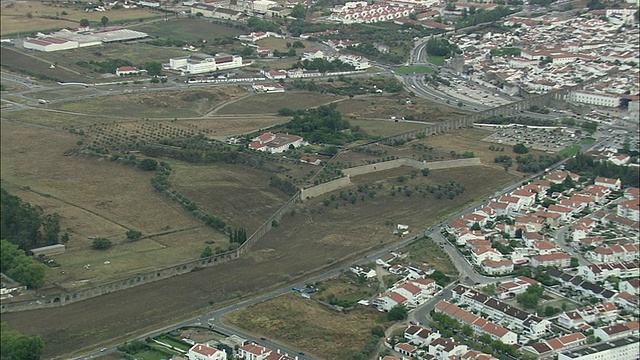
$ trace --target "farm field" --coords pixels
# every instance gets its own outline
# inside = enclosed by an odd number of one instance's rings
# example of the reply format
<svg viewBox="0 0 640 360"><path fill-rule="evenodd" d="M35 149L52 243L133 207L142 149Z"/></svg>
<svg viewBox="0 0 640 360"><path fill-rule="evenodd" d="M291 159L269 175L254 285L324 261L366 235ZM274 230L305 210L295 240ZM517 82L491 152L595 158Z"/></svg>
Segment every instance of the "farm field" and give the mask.
<svg viewBox="0 0 640 360"><path fill-rule="evenodd" d="M245 34L248 32L232 27L213 23L205 19L196 19L182 18L180 19L171 19L165 22L159 22L149 23L134 27L135 30L145 32L154 37L182 40L193 43L194 46L198 46L197 42L204 40L210 42L215 39L234 37L241 34Z"/></svg>
<svg viewBox="0 0 640 360"><path fill-rule="evenodd" d="M122 334L136 332L141 333L198 313L207 308L216 307L232 297L262 290L332 263L350 254L372 246L381 246L395 240L389 227L384 225L386 220L407 223L414 229L434 223L436 219L453 213L458 208L480 199L514 178L491 168L482 166L446 170L432 171L426 179L438 183L446 182L454 178L464 183L467 188L464 195L451 200L434 201L417 196L409 198L405 196L379 196L362 206L359 202L342 206L338 209L327 207L320 213L316 210L323 207L321 198L301 204L295 213L285 216L276 228L269 232L242 258L226 264L84 301L59 308L3 314L3 320L9 322L11 327L27 334L40 334L46 342L45 357L49 358L69 353L68 343L73 342L76 350L115 338L121 339ZM408 169L400 168L390 172L378 173L375 177L362 180L370 183L390 179L406 173ZM127 307L117 306L123 298L130 299ZM103 309L99 314L95 308ZM478 177L473 180L471 174ZM204 281L208 286L201 286Z"/></svg>
<svg viewBox="0 0 640 360"><path fill-rule="evenodd" d="M57 30L68 27L74 28L78 26L80 20L86 18L95 25L100 25L100 19L104 16L108 17L111 24L118 23L125 21L138 21L141 19L156 18L162 16L162 13L148 9L125 9L111 10L104 12L85 12L83 4L71 5L66 5L41 1L15 1L8 5L3 5L0 14L0 35L4 36L8 34L27 33L49 30Z"/></svg>
<svg viewBox="0 0 640 360"><path fill-rule="evenodd" d="M55 128L76 127L88 126L97 123L112 122L118 120L104 115L96 115L72 114L67 112L55 110L43 109L34 109L10 111L6 111L2 114L4 119L28 124L39 125ZM120 119L120 121L125 121L129 119Z"/></svg>
<svg viewBox="0 0 640 360"><path fill-rule="evenodd" d="M108 114L112 117L130 118L160 118L193 117L204 115L217 105L231 98L244 94L246 90L240 87L231 87L222 89L183 90L179 91L142 91L134 93L105 96L74 102L49 104L49 108L80 113L95 114ZM118 106L114 107L115 102Z"/></svg>
<svg viewBox="0 0 640 360"><path fill-rule="evenodd" d="M413 116L413 119L428 122L435 122L440 121L466 113L465 111L431 102L427 100L409 96L403 93L389 96L358 98L348 99L337 103L337 108L345 119L371 118L380 119L380 118L389 119L393 116L399 118ZM407 104L407 100L410 100L411 104Z"/></svg>
<svg viewBox="0 0 640 360"><path fill-rule="evenodd" d="M512 146L504 145L504 151L493 151L488 148L494 144L480 140L489 135L490 131L474 128L470 129L462 129L441 134L437 136L429 136L423 139L412 142L426 144L446 152L453 151L460 153L467 151L473 152L475 156L481 159L482 163L488 166L504 170L502 165L494 162L495 156L506 155L511 156L514 160L514 164L509 171L514 174L521 175L526 175L515 170L515 157L519 154L514 154ZM530 149L529 154L536 156L546 153L542 151Z"/></svg>
<svg viewBox="0 0 640 360"><path fill-rule="evenodd" d="M113 261L112 272L96 273L96 279L112 279L122 276L121 272L135 271L138 266L144 268L155 263L173 263L198 256L204 247L204 240L226 241L226 237L205 226L185 211L177 204L152 189L150 181L153 174L141 171L133 167L83 156L65 157L64 152L73 147L80 137L72 134L13 124L2 120L2 166L1 171L2 185L14 190L25 189L29 191L19 191L19 195L48 212L58 212L62 217L62 229L71 229L71 239L67 245L67 252L59 257L62 266L68 260L71 267L66 272L66 276L54 276L61 284L70 286L80 275L73 270L89 261L100 260L104 256L120 256L123 264ZM91 242L90 237L99 236L108 237L117 244L123 242L127 229L138 230L147 235L179 230L191 230L197 228L203 229L180 235L185 242L173 245L191 247L186 258L181 258L186 252L164 250L143 261L128 253L140 253L159 249L158 241L170 241L161 237L150 242L117 245L103 253L98 253L90 249ZM166 251L166 260L158 259L158 255ZM118 265L128 269L118 269ZM37 143L31 140L38 137Z"/></svg>
<svg viewBox="0 0 640 360"><path fill-rule="evenodd" d="M195 119L178 119L177 125L196 126L201 129L211 130L209 137L223 138L228 136L239 135L253 132L257 129L262 129L287 122L289 119L284 117L272 116L267 115L263 116L246 116L242 117L224 116L219 116L207 118Z"/></svg>
<svg viewBox="0 0 640 360"><path fill-rule="evenodd" d="M340 96L302 91L288 91L284 93L260 94L256 94L237 102L230 103L218 109L217 113L222 115L227 114L274 114L280 109L285 107L293 109L304 109L325 104L342 99Z"/></svg>
<svg viewBox="0 0 640 360"><path fill-rule="evenodd" d="M395 122L392 120L379 120L357 119L349 119L350 126L359 126L363 132L369 135L385 137L397 134L422 128L423 128L427 125L413 122Z"/></svg>
<svg viewBox="0 0 640 360"><path fill-rule="evenodd" d="M43 53L26 54L13 48L2 46L2 54L0 59L2 67L6 68L13 71L22 73L42 80L68 82L82 82L86 81L85 76L80 73L69 70L59 66L52 69L50 66L55 63L40 57Z"/></svg>
<svg viewBox="0 0 640 360"><path fill-rule="evenodd" d="M227 316L225 320L236 326L243 328L253 333L260 334L288 343L313 355L323 359L344 359L349 358L358 353L371 334L371 330L375 325L382 325L376 321L380 313L370 308L359 308L343 313L339 313L316 302L305 299L298 295L289 294L252 306Z"/></svg>
<svg viewBox="0 0 640 360"><path fill-rule="evenodd" d="M272 174L266 171L243 165L236 165L220 163L200 166L176 162L172 162L172 173L170 180L174 188L193 201L206 212L221 217L234 228L246 228L249 235L260 226L291 197L275 187L269 185L269 180Z"/></svg>

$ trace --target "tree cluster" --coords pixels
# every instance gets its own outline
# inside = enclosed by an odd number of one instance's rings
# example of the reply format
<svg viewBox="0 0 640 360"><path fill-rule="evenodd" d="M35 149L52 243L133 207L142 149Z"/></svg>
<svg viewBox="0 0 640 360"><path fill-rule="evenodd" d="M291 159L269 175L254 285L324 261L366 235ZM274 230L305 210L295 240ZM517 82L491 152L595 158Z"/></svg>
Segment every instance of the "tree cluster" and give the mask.
<svg viewBox="0 0 640 360"><path fill-rule="evenodd" d="M529 150L528 149L525 145L521 143L518 143L513 146L513 152L517 154L524 154L528 153Z"/></svg>
<svg viewBox="0 0 640 360"><path fill-rule="evenodd" d="M247 21L247 25L251 31L256 32L266 32L268 31L275 32L279 30L279 26L277 23L266 20L261 19L257 17L250 17Z"/></svg>
<svg viewBox="0 0 640 360"><path fill-rule="evenodd" d="M9 241L27 252L33 248L50 245L57 244L59 240L60 226L60 216L56 213L45 215L40 207L34 206L24 202L16 196L9 194L5 189L0 189L1 218L0 219L0 237Z"/></svg>
<svg viewBox="0 0 640 360"><path fill-rule="evenodd" d="M308 70L316 70L321 73L343 71L350 71L354 70L354 66L350 64L344 62L338 59L331 61L321 58L316 58L311 61L307 59L302 61L298 61L292 68L300 68Z"/></svg>
<svg viewBox="0 0 640 360"><path fill-rule="evenodd" d="M29 288L38 288L44 285L45 275L45 265L34 261L33 258L27 256L24 251L8 241L4 239L0 241L0 265L1 271L11 278L23 285Z"/></svg>
<svg viewBox="0 0 640 360"><path fill-rule="evenodd" d="M2 359L13 360L38 360L42 355L45 345L43 340L38 336L30 336L24 335L17 331L11 330L6 322L0 323L0 353Z"/></svg>
<svg viewBox="0 0 640 360"><path fill-rule="evenodd" d="M461 20L456 24L458 28L462 28L484 23L490 23L498 20L506 16L516 12L520 11L520 9L511 9L507 7L503 6L498 6L490 10L485 10L481 9L477 10L475 15L468 14L470 15L466 18Z"/></svg>
<svg viewBox="0 0 640 360"><path fill-rule="evenodd" d="M444 38L432 38L427 41L426 50L428 54L447 58L452 56L455 54L460 54L461 52L458 46L454 43L450 42Z"/></svg>
<svg viewBox="0 0 640 360"><path fill-rule="evenodd" d="M578 154L573 158L569 159L565 164L566 169L568 170L590 178L594 178L600 176L611 178L620 178L624 186L633 187L640 187L640 174L637 167L624 166L616 165L610 162L597 161L585 154Z"/></svg>
<svg viewBox="0 0 640 360"><path fill-rule="evenodd" d="M102 61L97 61L93 60L85 61L83 60L76 62L76 65L86 68L90 69L95 72L100 73L115 73L116 69L122 66L133 66L133 63L127 60L121 59L110 59Z"/></svg>
<svg viewBox="0 0 640 360"><path fill-rule="evenodd" d="M482 123L491 124L517 124L535 126L552 126L557 125L557 120L553 119L548 119L536 118L524 116L507 117L500 115L490 117L482 120Z"/></svg>
<svg viewBox="0 0 640 360"><path fill-rule="evenodd" d="M247 240L247 232L246 228L237 228L234 230L229 229L229 240L231 243L235 243L242 244Z"/></svg>
<svg viewBox="0 0 640 360"><path fill-rule="evenodd" d="M544 291L543 287L537 284L533 284L535 285L530 285L524 293L517 295L516 299L519 304L526 308L533 309L537 307L541 297Z"/></svg>
<svg viewBox="0 0 640 360"><path fill-rule="evenodd" d="M536 173L542 171L552 165L562 160L563 156L559 155L549 155L545 154L539 155L537 160L533 155L529 154L526 156L516 156L516 161L518 164L517 170L522 172L529 173Z"/></svg>
<svg viewBox="0 0 640 360"><path fill-rule="evenodd" d="M311 143L341 145L366 137L361 133L351 133L343 131L349 129L350 125L348 121L343 119L341 115L336 109L335 105L323 106L325 105L316 108L305 110L303 114L294 115L293 119L284 126L289 132L302 136Z"/></svg>

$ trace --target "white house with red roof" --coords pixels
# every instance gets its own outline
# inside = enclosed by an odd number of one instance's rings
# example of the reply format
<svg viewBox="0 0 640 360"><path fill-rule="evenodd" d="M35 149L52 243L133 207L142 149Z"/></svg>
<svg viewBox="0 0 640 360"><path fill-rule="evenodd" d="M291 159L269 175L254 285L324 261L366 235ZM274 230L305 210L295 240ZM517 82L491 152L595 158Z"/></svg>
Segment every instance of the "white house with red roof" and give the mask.
<svg viewBox="0 0 640 360"><path fill-rule="evenodd" d="M273 80L277 80L286 79L288 73L284 70L261 70L262 74L268 79Z"/></svg>
<svg viewBox="0 0 640 360"><path fill-rule="evenodd" d="M515 226L519 229L522 229L527 232L537 232L541 231L545 221L545 219L533 216L519 216L514 219Z"/></svg>
<svg viewBox="0 0 640 360"><path fill-rule="evenodd" d="M486 216L476 213L473 213L469 214L465 214L462 218L469 227L473 226L476 223L483 227L486 223L488 219L488 216Z"/></svg>
<svg viewBox="0 0 640 360"><path fill-rule="evenodd" d="M577 221L571 226L572 234L573 241L577 241L587 236L591 231L595 229L597 225L596 221L590 218L582 218Z"/></svg>
<svg viewBox="0 0 640 360"><path fill-rule="evenodd" d="M610 263L618 261L632 261L637 259L640 254L638 245L630 244L623 245L613 244L604 244L586 253L586 257L595 263Z"/></svg>
<svg viewBox="0 0 640 360"><path fill-rule="evenodd" d="M553 204L551 204L547 209L547 211L552 213L556 213L560 215L559 218L562 221L568 221L573 213L572 209L564 206Z"/></svg>
<svg viewBox="0 0 640 360"><path fill-rule="evenodd" d="M545 255L557 252L558 250L555 245L555 244L549 241L543 240L541 241L536 241L532 243L531 247L537 256L538 255Z"/></svg>
<svg viewBox="0 0 640 360"><path fill-rule="evenodd" d="M560 222L561 215L557 213L555 213L549 212L544 209L542 210L538 210L533 214L537 217L542 218L545 220L545 224L547 224L551 227L555 227L559 226Z"/></svg>
<svg viewBox="0 0 640 360"><path fill-rule="evenodd" d="M637 278L640 274L640 264L636 258L635 260L631 261L605 263L585 265L578 267L578 274L587 280L593 282L603 281L611 276L622 278Z"/></svg>
<svg viewBox="0 0 640 360"><path fill-rule="evenodd" d="M403 355L410 356L410 357L414 355L417 349L417 347L412 345L408 343L398 343L394 346L394 350L398 352Z"/></svg>
<svg viewBox="0 0 640 360"><path fill-rule="evenodd" d="M636 278L637 279L627 280L621 281L619 284L619 289L621 292L625 292L629 293L633 295L640 295L640 279Z"/></svg>
<svg viewBox="0 0 640 360"><path fill-rule="evenodd" d="M620 179L615 179L599 176L595 178L594 184L596 185L603 186L615 191L620 190L622 184Z"/></svg>
<svg viewBox="0 0 640 360"><path fill-rule="evenodd" d="M493 210L496 216L505 215L507 215L511 210L514 206L510 204L496 201L492 201L486 206Z"/></svg>
<svg viewBox="0 0 640 360"><path fill-rule="evenodd" d="M579 180L579 175L570 172L562 171L555 171L557 172L552 172L544 176L544 179L548 180L550 182L555 184L559 184L563 183L566 179L568 176L574 182Z"/></svg>
<svg viewBox="0 0 640 360"><path fill-rule="evenodd" d="M640 199L640 188L629 188L625 190L624 191L623 195L625 199L631 200Z"/></svg>
<svg viewBox="0 0 640 360"><path fill-rule="evenodd" d="M304 142L302 137L295 135L267 132L257 137L252 139L252 142L248 146L249 149L274 153L281 153L290 149L291 147L296 148L302 146Z"/></svg>
<svg viewBox="0 0 640 360"><path fill-rule="evenodd" d="M516 197L522 199L521 204L521 206L528 207L532 206L535 202L535 193L525 190L520 189L520 190L513 191L510 195L513 197Z"/></svg>
<svg viewBox="0 0 640 360"><path fill-rule="evenodd" d="M570 208L574 214L583 211L587 207L595 204L595 199L592 197L584 195L580 195L576 194L571 196L570 198L564 198L560 199L557 203L558 205Z"/></svg>
<svg viewBox="0 0 640 360"><path fill-rule="evenodd" d="M137 75L145 71L146 70L140 70L133 66L122 66L117 68L115 72L117 76L136 75Z"/></svg>
<svg viewBox="0 0 640 360"><path fill-rule="evenodd" d="M503 259L502 254L496 250L490 247L482 247L472 251L472 259L475 265L481 265L482 261L489 260L498 261Z"/></svg>
<svg viewBox="0 0 640 360"><path fill-rule="evenodd" d="M460 246L466 245L468 241L477 240L485 240L485 236L482 232L482 231L477 230L473 231L464 229L466 230L459 231L461 232L456 236L456 244Z"/></svg>
<svg viewBox="0 0 640 360"><path fill-rule="evenodd" d="M531 258L531 266L534 267L541 267L539 266L551 267L566 268L570 266L571 256L563 252L554 253L543 255L538 255Z"/></svg>
<svg viewBox="0 0 640 360"><path fill-rule="evenodd" d="M548 186L543 186L542 184L530 183L532 184L528 184L521 187L520 190L528 191L534 193L538 194L538 199L542 199L546 197L546 190L550 187Z"/></svg>
<svg viewBox="0 0 640 360"><path fill-rule="evenodd" d="M593 334L597 337L606 342L623 337L631 336L635 335L636 337L639 333L640 322L636 321L630 321L625 323L621 323L595 329Z"/></svg>
<svg viewBox="0 0 640 360"><path fill-rule="evenodd" d="M596 203L601 204L605 201L606 196L607 196L612 192L611 188L600 185L595 184L586 187L577 194L582 194L593 197Z"/></svg>
<svg viewBox="0 0 640 360"><path fill-rule="evenodd" d="M448 302L444 300L440 300L433 309L437 312L441 312L459 321L463 324L470 324L474 330L482 334L488 334L491 338L502 341L506 344L516 344L518 338L517 334L503 327L485 319L477 316L470 312ZM434 341L432 345L435 343L444 338L441 338Z"/></svg>
<svg viewBox="0 0 640 360"><path fill-rule="evenodd" d="M507 195L503 195L496 201L499 202L504 203L508 205L506 209L510 212L516 212L520 210L524 203L524 200L520 198L512 196Z"/></svg>
<svg viewBox="0 0 640 360"><path fill-rule="evenodd" d="M226 352L206 345L200 344L195 344L188 350L187 356L189 360L226 360L227 356Z"/></svg>
<svg viewBox="0 0 640 360"><path fill-rule="evenodd" d="M497 297L502 300L510 298L514 298L518 295L524 293L528 287L534 284L539 284L539 282L535 280L523 276L519 276L510 281L507 281L500 283L496 290Z"/></svg>
<svg viewBox="0 0 640 360"><path fill-rule="evenodd" d="M465 354L468 350L467 346L458 342L451 338L442 338L442 337L435 340L429 345L428 350L429 355L433 356L433 359L442 360L448 360L455 359Z"/></svg>
<svg viewBox="0 0 640 360"><path fill-rule="evenodd" d="M617 207L617 215L621 217L629 219L635 221L640 221L640 199L636 199L632 200L628 200L618 204Z"/></svg>
<svg viewBox="0 0 640 360"><path fill-rule="evenodd" d="M460 357L460 359L465 360L497 360L497 358L496 358L491 355L474 350L470 350Z"/></svg>
<svg viewBox="0 0 640 360"><path fill-rule="evenodd" d="M267 358L273 351L270 349L254 343L253 343L242 346L238 350L238 358L245 360L266 360Z"/></svg>
<svg viewBox="0 0 640 360"><path fill-rule="evenodd" d="M400 294L394 291L390 291L384 293L373 299L372 304L374 306L381 311L389 311L393 308L398 305L408 305L408 299Z"/></svg>
<svg viewBox="0 0 640 360"><path fill-rule="evenodd" d="M438 331L434 331L428 328L417 325L411 325L407 327L404 333L404 338L410 343L417 346L424 346L428 345L436 339L442 337Z"/></svg>
<svg viewBox="0 0 640 360"><path fill-rule="evenodd" d="M499 260L495 261L490 259L485 259L487 260L482 261L480 265L483 270L484 271L489 274L494 275L511 273L514 269L514 263L510 260Z"/></svg>

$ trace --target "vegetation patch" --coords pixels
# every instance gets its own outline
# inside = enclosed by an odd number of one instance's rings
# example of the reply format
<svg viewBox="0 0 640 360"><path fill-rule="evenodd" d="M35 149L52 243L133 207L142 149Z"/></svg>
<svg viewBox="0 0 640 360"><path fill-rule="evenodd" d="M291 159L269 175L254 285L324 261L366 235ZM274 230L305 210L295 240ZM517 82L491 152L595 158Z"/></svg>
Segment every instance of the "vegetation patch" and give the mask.
<svg viewBox="0 0 640 360"><path fill-rule="evenodd" d="M394 71L398 73L406 75L413 74L421 74L434 73L435 71L432 67L425 65L415 65L411 66L407 66L395 68Z"/></svg>
<svg viewBox="0 0 640 360"><path fill-rule="evenodd" d="M216 113L221 114L275 114L280 109L285 106L293 109L306 109L329 103L340 99L340 97L333 95L312 93L305 91L289 91L285 93L259 94L253 95L240 101L232 102L218 109Z"/></svg>
<svg viewBox="0 0 640 360"><path fill-rule="evenodd" d="M372 308L359 308L346 312L338 312L312 300L305 299L297 295L289 294L258 304L254 305L229 315L224 319L229 323L253 333L291 344L296 348L322 358L336 358L349 359L356 355L362 348L371 335L372 328L379 325L376 320L380 314Z"/></svg>

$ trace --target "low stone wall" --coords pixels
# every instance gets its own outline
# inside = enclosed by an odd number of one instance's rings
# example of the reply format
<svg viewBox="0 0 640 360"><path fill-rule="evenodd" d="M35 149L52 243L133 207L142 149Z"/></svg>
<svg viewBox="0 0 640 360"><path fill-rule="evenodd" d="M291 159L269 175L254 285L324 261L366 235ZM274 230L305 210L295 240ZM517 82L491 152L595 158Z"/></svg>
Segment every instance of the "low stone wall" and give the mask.
<svg viewBox="0 0 640 360"><path fill-rule="evenodd" d="M339 178L316 186L301 190L301 197L303 201L310 198L316 197L323 194L346 187L350 186L352 184L350 180L349 176Z"/></svg>
<svg viewBox="0 0 640 360"><path fill-rule="evenodd" d="M360 166L342 170L346 176L317 186L302 190L302 200L304 200L322 195L326 193L346 187L352 184L350 180L350 176L357 176L385 170L393 169L402 166L409 166L420 170L427 168L431 170L435 170L460 167L481 165L480 158L473 158L452 160L433 162L423 162L412 159L404 158L379 163Z"/></svg>

